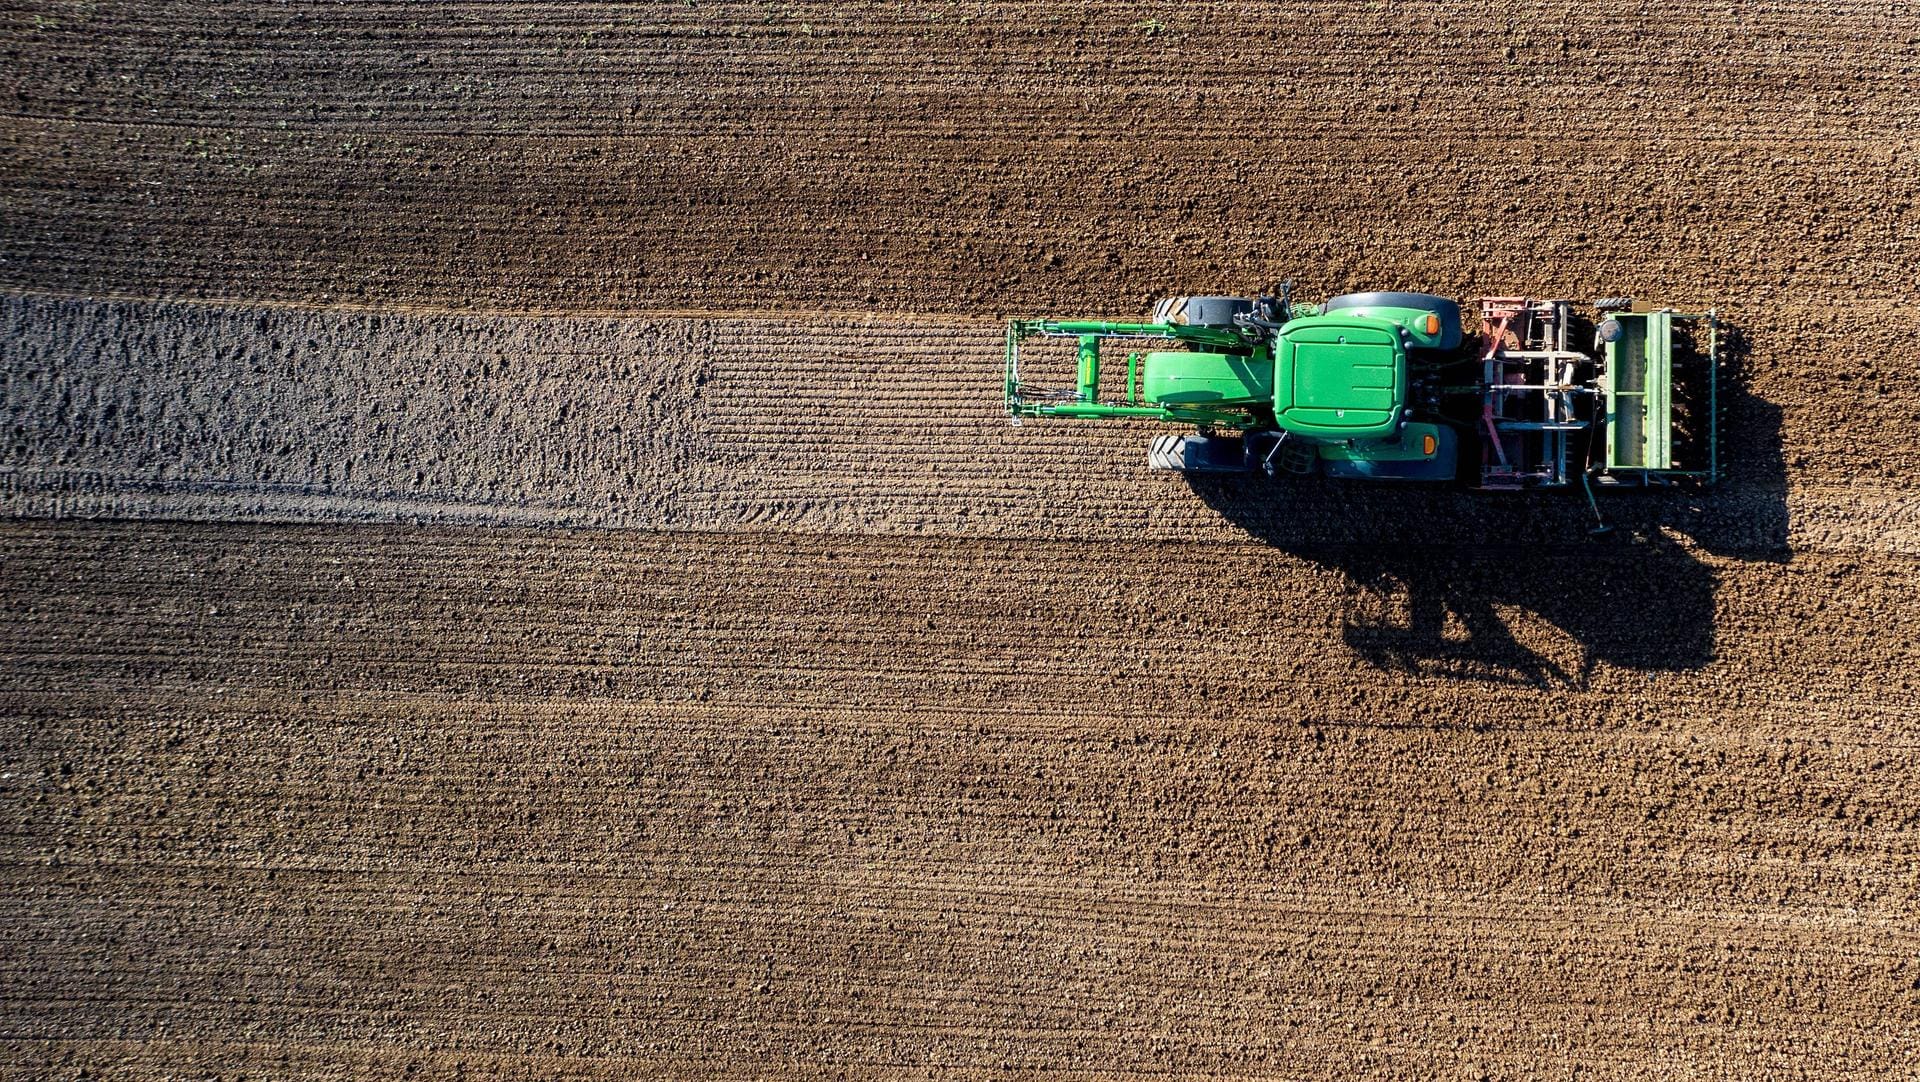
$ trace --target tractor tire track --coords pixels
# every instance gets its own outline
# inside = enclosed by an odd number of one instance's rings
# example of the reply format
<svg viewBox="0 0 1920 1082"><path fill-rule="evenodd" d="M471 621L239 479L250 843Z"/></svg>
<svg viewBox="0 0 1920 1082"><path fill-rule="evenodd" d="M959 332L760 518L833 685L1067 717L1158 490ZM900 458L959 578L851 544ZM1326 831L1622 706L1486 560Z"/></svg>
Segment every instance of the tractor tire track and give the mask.
<svg viewBox="0 0 1920 1082"><path fill-rule="evenodd" d="M18 515L598 526L671 529L1268 542L1293 549L1422 540L1474 545L1577 540L1588 522L1579 500L1548 495L1515 501L1446 492L1370 492L1360 501L1349 486L1287 482L1195 487L1143 467L1148 426L1077 424L1009 426L1000 405L1002 335L993 323L879 318L523 317L333 311L0 297L7 333L0 419L16 436L0 455L0 506ZM1716 492L1609 501L1624 525L1675 530L1710 550L1775 560L1793 549L1920 553L1920 492L1911 484L1911 448L1875 437L1920 415L1920 396L1890 372L1920 355L1894 308L1870 308L1839 327L1823 312L1776 309L1752 314L1739 375L1726 388L1729 480ZM1862 359L1843 370L1792 363L1803 351L1838 359L1842 341Z"/></svg>

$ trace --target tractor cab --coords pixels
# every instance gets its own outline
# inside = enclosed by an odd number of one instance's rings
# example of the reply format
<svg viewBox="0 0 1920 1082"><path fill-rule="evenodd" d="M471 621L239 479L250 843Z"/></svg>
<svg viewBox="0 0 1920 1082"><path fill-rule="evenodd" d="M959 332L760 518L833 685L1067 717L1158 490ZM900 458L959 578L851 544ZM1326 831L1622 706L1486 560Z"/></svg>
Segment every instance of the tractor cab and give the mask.
<svg viewBox="0 0 1920 1082"><path fill-rule="evenodd" d="M1341 314L1299 317L1285 324L1275 339L1272 404L1276 426L1296 436L1320 440L1372 439L1389 435L1398 427L1407 400L1407 356L1398 325L1379 319Z"/></svg>

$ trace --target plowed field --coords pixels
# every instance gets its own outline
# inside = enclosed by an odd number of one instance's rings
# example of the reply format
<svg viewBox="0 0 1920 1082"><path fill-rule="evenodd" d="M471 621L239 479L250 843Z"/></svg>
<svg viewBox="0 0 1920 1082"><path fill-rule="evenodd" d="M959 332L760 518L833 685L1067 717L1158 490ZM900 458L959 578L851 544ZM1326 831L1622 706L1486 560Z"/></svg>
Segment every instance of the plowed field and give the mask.
<svg viewBox="0 0 1920 1082"><path fill-rule="evenodd" d="M156 3L44 0L0 7L0 1078L729 1077L1877 1078L1910 1076L1920 1058L1920 263L1920 12L1906 4L1312 4ZM1000 316L1135 315L1157 294L1255 291L1289 277L1304 297L1360 288L1647 298L1722 311L1734 327L1728 481L1707 493L1613 499L1616 538L1594 541L1579 502L1265 482L1194 484L1144 470L1142 427L1006 424L999 405Z"/></svg>

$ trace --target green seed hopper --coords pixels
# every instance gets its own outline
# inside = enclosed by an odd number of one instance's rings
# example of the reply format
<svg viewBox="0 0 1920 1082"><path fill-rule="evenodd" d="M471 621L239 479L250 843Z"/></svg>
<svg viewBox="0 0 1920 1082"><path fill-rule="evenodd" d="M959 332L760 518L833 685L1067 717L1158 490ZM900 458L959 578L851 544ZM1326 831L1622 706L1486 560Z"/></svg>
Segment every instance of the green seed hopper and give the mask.
<svg viewBox="0 0 1920 1082"><path fill-rule="evenodd" d="M1609 317L1620 330L1605 337L1601 392L1608 407L1604 437L1604 469L1608 474L1625 476L1637 471L1653 476L1690 475L1718 479L1718 438L1705 440L1706 461L1691 471L1676 466L1676 444L1686 441L1684 420L1676 416L1675 323L1706 321L1706 417L1717 438L1718 382L1715 374L1718 358L1718 322L1712 312L1700 317L1661 310L1640 313L1620 312Z"/></svg>

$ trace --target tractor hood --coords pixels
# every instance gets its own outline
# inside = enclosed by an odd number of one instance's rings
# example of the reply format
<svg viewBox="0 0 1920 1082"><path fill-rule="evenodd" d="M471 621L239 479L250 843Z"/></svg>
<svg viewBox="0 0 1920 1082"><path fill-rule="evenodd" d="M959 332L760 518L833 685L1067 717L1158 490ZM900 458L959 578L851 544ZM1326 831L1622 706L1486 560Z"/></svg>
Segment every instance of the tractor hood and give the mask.
<svg viewBox="0 0 1920 1082"><path fill-rule="evenodd" d="M1250 356L1198 351L1162 351L1147 354L1143 389L1146 402L1162 406L1236 405L1264 406L1271 399L1274 368L1271 359L1262 354Z"/></svg>
<svg viewBox="0 0 1920 1082"><path fill-rule="evenodd" d="M1406 356L1396 324L1380 319L1332 314L1294 318L1282 328L1275 345L1276 366L1273 395L1276 422L1282 429L1304 437L1333 440L1382 437L1394 432L1406 403Z"/></svg>

